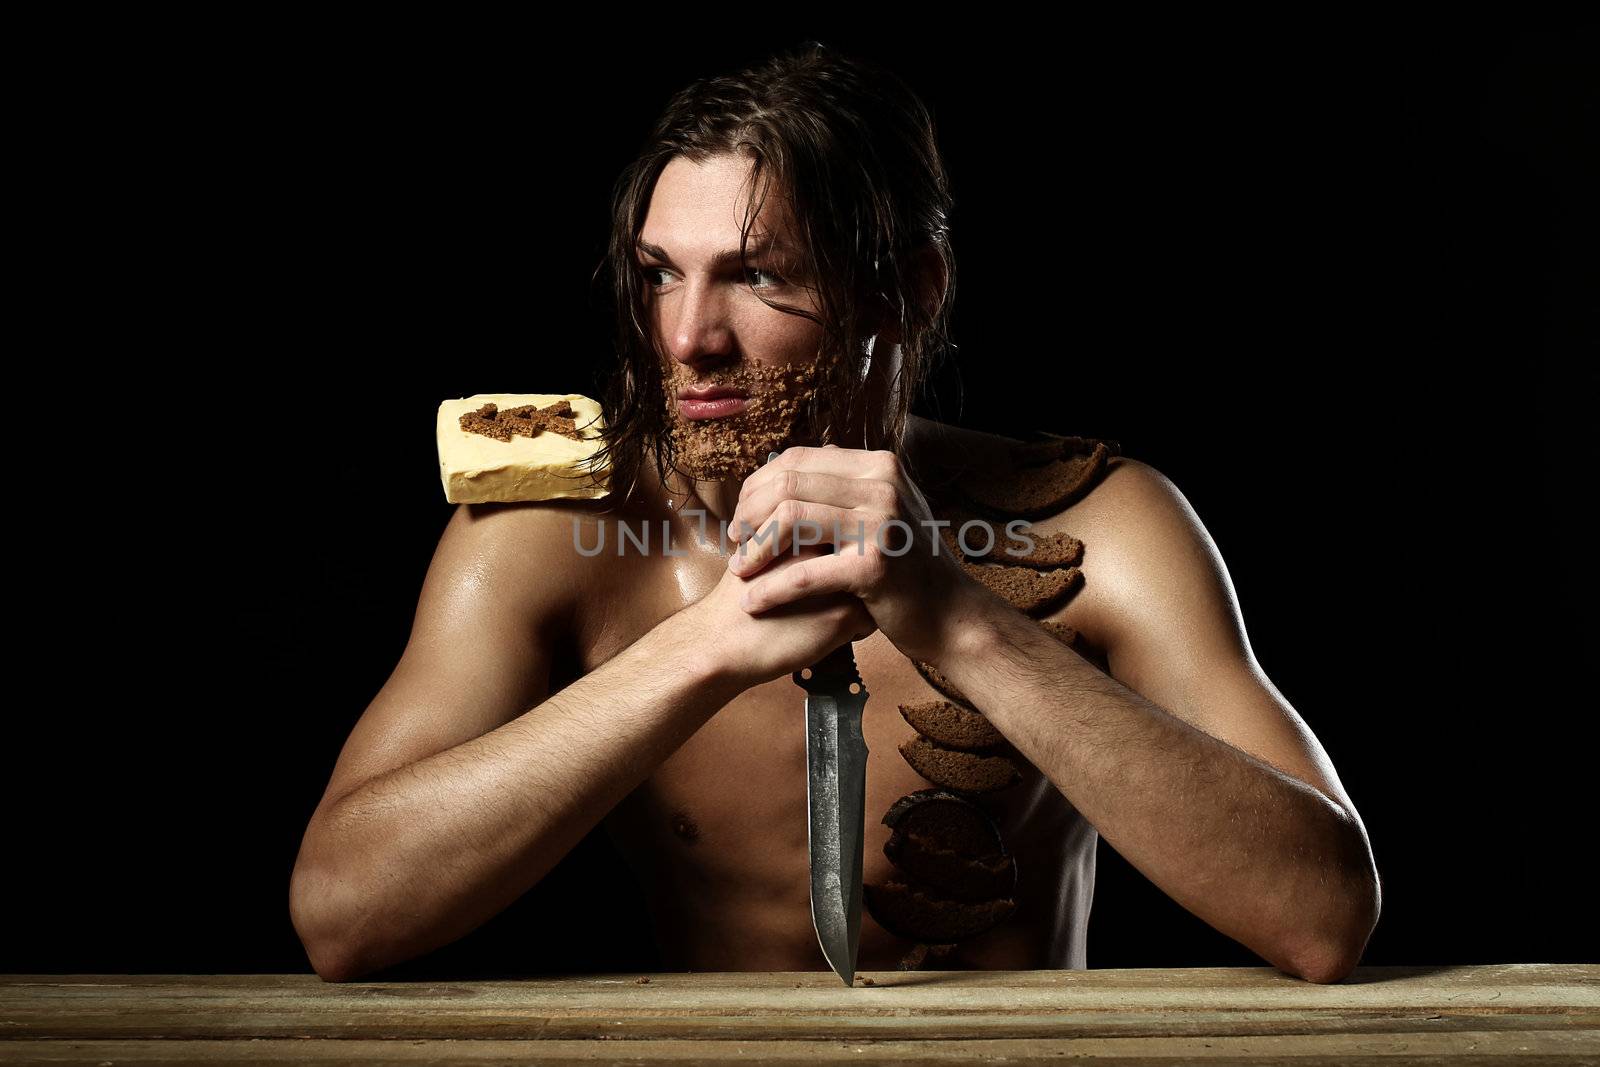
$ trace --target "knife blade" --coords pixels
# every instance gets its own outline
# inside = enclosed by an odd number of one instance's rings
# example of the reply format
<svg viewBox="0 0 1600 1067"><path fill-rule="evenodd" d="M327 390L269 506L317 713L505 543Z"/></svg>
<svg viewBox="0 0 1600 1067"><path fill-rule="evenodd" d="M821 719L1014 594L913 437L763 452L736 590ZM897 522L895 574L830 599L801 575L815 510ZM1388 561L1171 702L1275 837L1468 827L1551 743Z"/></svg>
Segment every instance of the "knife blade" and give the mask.
<svg viewBox="0 0 1600 1067"><path fill-rule="evenodd" d="M794 672L793 680L806 691L806 732L810 893L813 922L822 951L831 968L848 986L853 984L859 944L864 840L865 781L868 750L862 732L862 718L868 694L858 672L851 644L845 643L808 669Z"/></svg>
<svg viewBox="0 0 1600 1067"><path fill-rule="evenodd" d="M862 731L862 718L868 693L855 664L852 645L846 642L811 667L792 673L793 681L807 692L806 711L809 868L813 924L826 961L846 985L853 985L859 942L864 842L865 781L868 750ZM766 462L777 459L779 452L769 451Z"/></svg>

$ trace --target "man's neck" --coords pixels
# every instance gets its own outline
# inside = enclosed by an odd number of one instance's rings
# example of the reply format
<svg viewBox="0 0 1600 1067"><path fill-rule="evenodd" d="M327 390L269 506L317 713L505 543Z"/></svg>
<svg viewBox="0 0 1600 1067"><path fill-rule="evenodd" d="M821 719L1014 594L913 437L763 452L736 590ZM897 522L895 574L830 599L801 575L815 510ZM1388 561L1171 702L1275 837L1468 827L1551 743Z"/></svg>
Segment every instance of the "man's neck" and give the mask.
<svg viewBox="0 0 1600 1067"><path fill-rule="evenodd" d="M675 485L665 493L667 505L672 511L680 515L688 514L685 523L691 523L697 527L703 522L707 530L707 537L715 541L717 529L726 527L731 531L731 522L739 501L743 481L722 480L718 481L692 481L681 486Z"/></svg>

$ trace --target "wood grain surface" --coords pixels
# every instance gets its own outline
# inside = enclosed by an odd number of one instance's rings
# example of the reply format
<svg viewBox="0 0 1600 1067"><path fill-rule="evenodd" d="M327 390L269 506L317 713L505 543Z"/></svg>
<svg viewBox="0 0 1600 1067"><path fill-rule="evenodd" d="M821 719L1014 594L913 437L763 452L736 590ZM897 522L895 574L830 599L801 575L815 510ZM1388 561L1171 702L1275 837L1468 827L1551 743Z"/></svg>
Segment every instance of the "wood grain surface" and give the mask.
<svg viewBox="0 0 1600 1067"><path fill-rule="evenodd" d="M0 1063L296 1062L303 1063L589 1062L814 1064L840 1062L1019 1063L1098 1058L1125 1064L1171 1064L1204 1061L1316 1064L1417 1063L1600 1063L1600 965L1515 965L1360 968L1343 983L1315 986L1270 968L1050 971L871 972L847 989L829 972L615 974L486 981L325 983L313 975L0 975Z"/></svg>

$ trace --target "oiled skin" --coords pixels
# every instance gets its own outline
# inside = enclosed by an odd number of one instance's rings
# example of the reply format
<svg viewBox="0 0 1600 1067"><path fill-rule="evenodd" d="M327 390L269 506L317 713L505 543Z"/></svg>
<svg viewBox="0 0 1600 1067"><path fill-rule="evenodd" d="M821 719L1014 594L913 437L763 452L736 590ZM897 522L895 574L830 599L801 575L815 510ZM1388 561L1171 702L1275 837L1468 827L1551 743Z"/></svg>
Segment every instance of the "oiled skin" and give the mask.
<svg viewBox="0 0 1600 1067"><path fill-rule="evenodd" d="M727 559L715 542L699 543L696 520L672 513L663 494L647 494L627 510L602 513L599 501L461 508L430 569L407 654L352 733L305 836L291 888L291 914L317 972L332 981L349 979L415 957L462 936L521 896L601 820L642 880L668 968L697 970L826 969L809 913L803 694L787 675L746 688L719 672L717 635L688 632L681 623L724 575ZM944 968L1083 968L1097 834L1052 784L1014 751L1025 778L989 801L1020 874L1015 915L939 963ZM869 748L865 876L870 883L890 874L881 815L901 795L928 786L896 751L913 732L896 708L937 695L881 632L854 647L869 694L863 726ZM1086 542L1085 585L1047 618L1066 623L1102 649L1093 552L1118 532L1097 488L1061 514L1034 524L1041 534L1063 528ZM932 487L958 464L999 455L1004 439L914 419L904 454ZM858 968L893 969L913 946L863 916ZM617 524L651 529L651 552L617 552ZM589 558L574 550L573 536L592 549L599 523L607 527L606 550ZM661 522L672 523L674 556L660 551ZM1115 460L1101 484L1118 477Z"/></svg>
<svg viewBox="0 0 1600 1067"><path fill-rule="evenodd" d="M695 970L826 969L810 919L802 690L786 677L745 690L700 729L606 819L606 827L641 877L668 967ZM937 966L1004 969L1085 967L1085 938L1093 886L1096 833L1049 782L1013 750L1009 755L1024 767L1024 781L985 799L1019 865L1018 910L995 930L964 942ZM619 558L611 541L594 578L598 584L579 617L580 672L591 670L717 582L726 560L718 551L695 551L695 521L685 519L676 546L691 550L686 558L663 557L655 540L647 557L632 548ZM914 734L897 706L939 697L892 644L879 632L854 646L858 666L869 693L862 729L869 748L864 863L867 883L883 881L893 870L882 849L890 834L880 817L902 795L931 785L908 766L897 747ZM861 970L893 969L914 945L885 931L864 911L858 965ZM1060 517L1036 525L1041 532L1065 527L1091 545L1102 534L1088 531L1094 509L1086 496ZM1092 601L1083 589L1048 617L1079 629L1093 643ZM653 509L632 518L649 520L654 538L671 511ZM961 439L999 445L1002 439L962 431ZM764 783L761 789L730 791L730 783Z"/></svg>

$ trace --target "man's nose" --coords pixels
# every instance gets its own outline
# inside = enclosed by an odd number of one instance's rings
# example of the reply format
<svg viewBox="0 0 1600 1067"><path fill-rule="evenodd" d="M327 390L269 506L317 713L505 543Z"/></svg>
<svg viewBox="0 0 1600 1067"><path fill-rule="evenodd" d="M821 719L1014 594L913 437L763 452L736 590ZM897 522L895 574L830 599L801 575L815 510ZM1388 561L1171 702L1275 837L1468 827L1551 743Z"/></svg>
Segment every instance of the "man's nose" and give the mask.
<svg viewBox="0 0 1600 1067"><path fill-rule="evenodd" d="M719 291L720 287L701 279L687 282L679 290L679 298L668 312L666 319L668 352L673 359L686 365L717 361L733 354L734 345L725 302L726 294Z"/></svg>

